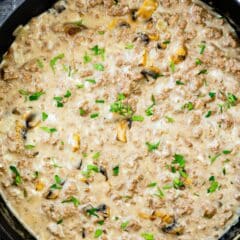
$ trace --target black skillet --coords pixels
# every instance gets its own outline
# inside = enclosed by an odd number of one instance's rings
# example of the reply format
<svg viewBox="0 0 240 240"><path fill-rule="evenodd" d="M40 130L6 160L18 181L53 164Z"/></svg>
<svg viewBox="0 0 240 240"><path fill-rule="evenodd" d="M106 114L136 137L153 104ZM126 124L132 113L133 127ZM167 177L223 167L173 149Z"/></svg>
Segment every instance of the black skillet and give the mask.
<svg viewBox="0 0 240 240"><path fill-rule="evenodd" d="M26 24L31 18L45 11L51 7L55 0L18 0L18 5L16 9L12 12L10 11L1 24L0 21L0 56L2 56L8 49L14 38L12 35L12 33L18 25L22 24ZM0 240L28 240L35 238L29 234L9 210L0 195ZM240 0L202 0L212 6L215 10L228 19L228 20L235 29L240 39ZM238 223L234 226L223 236L218 240L232 240L235 238L240 239L240 217ZM0 10L2 10L3 4L5 0L0 0ZM197 238L193 240L198 240Z"/></svg>

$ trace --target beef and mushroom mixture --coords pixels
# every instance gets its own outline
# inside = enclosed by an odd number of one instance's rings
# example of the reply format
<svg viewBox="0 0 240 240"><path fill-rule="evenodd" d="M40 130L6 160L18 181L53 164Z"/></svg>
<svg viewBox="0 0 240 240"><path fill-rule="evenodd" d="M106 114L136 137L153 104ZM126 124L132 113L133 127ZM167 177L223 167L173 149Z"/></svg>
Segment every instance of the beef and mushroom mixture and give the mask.
<svg viewBox="0 0 240 240"><path fill-rule="evenodd" d="M71 0L59 1L47 12L33 19L25 27L20 27L15 31L16 39L4 57L0 66L0 181L2 194L15 214L39 240L70 240L91 239L114 240L210 240L217 239L238 219L240 202L240 57L240 48L236 35L224 18L213 12L199 0L181 0Z"/></svg>

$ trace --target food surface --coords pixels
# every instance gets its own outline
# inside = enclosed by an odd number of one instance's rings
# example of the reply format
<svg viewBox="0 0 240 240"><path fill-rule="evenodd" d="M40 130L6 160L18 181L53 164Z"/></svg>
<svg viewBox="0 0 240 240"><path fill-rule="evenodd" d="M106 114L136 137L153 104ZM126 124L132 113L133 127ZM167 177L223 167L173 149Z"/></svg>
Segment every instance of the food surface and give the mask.
<svg viewBox="0 0 240 240"><path fill-rule="evenodd" d="M57 1L54 7L15 31L16 39L4 57L0 66L0 188L2 194L16 215L39 240L70 240L91 239L114 240L217 240L238 219L240 200L240 50L236 35L225 19L213 12L200 1L182 0L89 0Z"/></svg>

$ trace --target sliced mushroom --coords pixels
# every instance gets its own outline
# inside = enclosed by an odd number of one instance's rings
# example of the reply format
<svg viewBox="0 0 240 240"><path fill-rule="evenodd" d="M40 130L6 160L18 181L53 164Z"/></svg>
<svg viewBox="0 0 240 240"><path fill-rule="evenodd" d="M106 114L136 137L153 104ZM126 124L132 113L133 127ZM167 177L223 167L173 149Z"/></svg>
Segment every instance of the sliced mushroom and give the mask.
<svg viewBox="0 0 240 240"><path fill-rule="evenodd" d="M179 235L183 234L184 230L184 227L179 225L175 220L172 224L167 225L162 228L162 231L169 234L175 235Z"/></svg>
<svg viewBox="0 0 240 240"><path fill-rule="evenodd" d="M106 181L108 181L108 176L106 168L105 168L101 166L100 165L100 169L99 169L101 174L104 176L105 176Z"/></svg>
<svg viewBox="0 0 240 240"><path fill-rule="evenodd" d="M64 32L69 35L72 36L82 31L87 29L87 27L81 23L81 20L80 22L66 23L64 25Z"/></svg>
<svg viewBox="0 0 240 240"><path fill-rule="evenodd" d="M172 62L175 64L177 64L185 60L185 59L187 55L187 51L186 47L182 46L177 50L176 54L171 57Z"/></svg>
<svg viewBox="0 0 240 240"><path fill-rule="evenodd" d="M75 133L73 136L73 146L72 150L73 152L77 152L80 148L81 138L80 139L80 134L79 133Z"/></svg>
<svg viewBox="0 0 240 240"><path fill-rule="evenodd" d="M54 190L50 189L45 195L46 200L47 199L49 199L53 200L58 198L59 194L59 190Z"/></svg>
<svg viewBox="0 0 240 240"><path fill-rule="evenodd" d="M151 80L148 78L151 78L155 80L161 76L159 69L152 67L148 69L143 69L141 72L141 73L146 80L149 81Z"/></svg>
<svg viewBox="0 0 240 240"><path fill-rule="evenodd" d="M139 9L136 14L138 18L139 17L140 17L146 20L152 17L152 15L157 8L158 6L158 1L156 0L145 0L142 5Z"/></svg>
<svg viewBox="0 0 240 240"><path fill-rule="evenodd" d="M117 124L117 140L122 142L125 143L127 142L127 134L128 122L125 120L120 120Z"/></svg>

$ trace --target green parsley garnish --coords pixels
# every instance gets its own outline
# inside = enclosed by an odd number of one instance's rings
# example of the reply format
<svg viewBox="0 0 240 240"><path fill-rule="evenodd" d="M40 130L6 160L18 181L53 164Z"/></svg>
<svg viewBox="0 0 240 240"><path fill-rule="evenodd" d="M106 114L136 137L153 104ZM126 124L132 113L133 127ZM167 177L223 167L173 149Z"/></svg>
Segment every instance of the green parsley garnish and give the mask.
<svg viewBox="0 0 240 240"><path fill-rule="evenodd" d="M205 118L209 118L211 116L212 112L213 111L208 111L206 115L205 114Z"/></svg>
<svg viewBox="0 0 240 240"><path fill-rule="evenodd" d="M185 167L186 160L185 160L184 156L179 154L175 154L174 156L174 160L172 162L173 164L177 164L181 167Z"/></svg>
<svg viewBox="0 0 240 240"><path fill-rule="evenodd" d="M211 176L209 179L210 183L211 183L209 188L207 189L207 193L212 193L216 191L219 187L219 183L216 181L214 176Z"/></svg>
<svg viewBox="0 0 240 240"><path fill-rule="evenodd" d="M94 238L98 238L103 234L103 230L102 229L98 229L95 231Z"/></svg>
<svg viewBox="0 0 240 240"><path fill-rule="evenodd" d="M40 68L44 68L44 65L41 59L37 59L36 63L37 61L37 66Z"/></svg>
<svg viewBox="0 0 240 240"><path fill-rule="evenodd" d="M203 42L199 47L200 47L200 54L202 55L204 52L206 48L206 46Z"/></svg>
<svg viewBox="0 0 240 240"><path fill-rule="evenodd" d="M132 116L131 120L134 121L143 122L144 121L144 117L143 116L139 116L135 115L133 116Z"/></svg>
<svg viewBox="0 0 240 240"><path fill-rule="evenodd" d="M64 96L66 98L67 98L71 97L72 93L71 95L70 89L69 91L68 89Z"/></svg>
<svg viewBox="0 0 240 240"><path fill-rule="evenodd" d="M234 95L230 93L228 93L227 96L227 103L226 101L227 105L228 109L229 108L236 105L236 104L238 100L238 98Z"/></svg>
<svg viewBox="0 0 240 240"><path fill-rule="evenodd" d="M94 119L98 117L99 115L99 113L94 113L90 115L90 118Z"/></svg>
<svg viewBox="0 0 240 240"><path fill-rule="evenodd" d="M96 102L94 103L98 103L101 104L105 103L105 100L98 99L94 101Z"/></svg>
<svg viewBox="0 0 240 240"><path fill-rule="evenodd" d="M162 190L158 187L157 189L157 193L153 194L156 196L160 198L163 198L164 196L164 194Z"/></svg>
<svg viewBox="0 0 240 240"><path fill-rule="evenodd" d="M198 65L201 65L202 63L202 62L198 57L195 62L197 66Z"/></svg>
<svg viewBox="0 0 240 240"><path fill-rule="evenodd" d="M103 60L105 56L105 49L104 48L100 48L98 47L100 46L96 45L92 48L91 49L91 50L94 54L96 56L101 56L102 58Z"/></svg>
<svg viewBox="0 0 240 240"><path fill-rule="evenodd" d="M84 64L90 63L92 60L92 59L89 55L88 56L86 52L84 56L83 55L83 60Z"/></svg>
<svg viewBox="0 0 240 240"><path fill-rule="evenodd" d="M160 144L160 141L156 143L152 143L146 142L147 148L148 146L148 151L150 152L154 152L152 151L157 150Z"/></svg>
<svg viewBox="0 0 240 240"><path fill-rule="evenodd" d="M208 72L208 70L207 69L203 69L199 71L198 74L199 75L203 74L207 74Z"/></svg>
<svg viewBox="0 0 240 240"><path fill-rule="evenodd" d="M188 109L186 110L190 111L194 109L194 106L192 102L189 102L185 104L182 106L182 109Z"/></svg>
<svg viewBox="0 0 240 240"><path fill-rule="evenodd" d="M98 210L97 208L90 208L92 209L87 209L86 211L89 216L91 216L100 217L95 213L99 211Z"/></svg>
<svg viewBox="0 0 240 240"><path fill-rule="evenodd" d="M29 98L30 101L35 101L39 99L44 93L45 95L45 92L39 91L41 92L36 92L30 95Z"/></svg>
<svg viewBox="0 0 240 240"><path fill-rule="evenodd" d="M88 79L84 80L92 84L96 84L96 80L92 79Z"/></svg>
<svg viewBox="0 0 240 240"><path fill-rule="evenodd" d="M78 84L75 86L79 89L80 89L84 88L84 84Z"/></svg>
<svg viewBox="0 0 240 240"><path fill-rule="evenodd" d="M50 60L50 66L53 72L55 73L55 68L57 61L63 59L65 55L63 53L61 54L60 54L56 56Z"/></svg>
<svg viewBox="0 0 240 240"><path fill-rule="evenodd" d="M48 114L44 112L42 112L42 121L44 121L48 118Z"/></svg>
<svg viewBox="0 0 240 240"><path fill-rule="evenodd" d="M62 189L62 185L64 181L57 175L54 176L55 183L53 185L52 184L50 188L53 189Z"/></svg>
<svg viewBox="0 0 240 240"><path fill-rule="evenodd" d="M130 43L126 45L125 48L126 49L128 49L129 50L134 48L134 44Z"/></svg>
<svg viewBox="0 0 240 240"><path fill-rule="evenodd" d="M121 227L122 230L125 230L127 227L129 223L129 221L125 221L127 222L123 222L120 227Z"/></svg>
<svg viewBox="0 0 240 240"><path fill-rule="evenodd" d="M97 173L99 172L99 170L98 166L94 165L87 165L87 170L89 171L93 171Z"/></svg>
<svg viewBox="0 0 240 240"><path fill-rule="evenodd" d="M150 233L142 233L141 235L144 239L145 240L155 240L154 235Z"/></svg>
<svg viewBox="0 0 240 240"><path fill-rule="evenodd" d="M233 151L229 150L223 150L223 152L222 153L226 155L231 153Z"/></svg>
<svg viewBox="0 0 240 240"><path fill-rule="evenodd" d="M94 160L98 159L100 156L101 155L100 152L96 152L92 157Z"/></svg>
<svg viewBox="0 0 240 240"><path fill-rule="evenodd" d="M174 123L176 121L174 119L168 116L165 116L166 121L169 123Z"/></svg>
<svg viewBox="0 0 240 240"><path fill-rule="evenodd" d="M40 128L42 129L42 130L48 133L52 133L57 132L57 129L55 128L49 128L44 126Z"/></svg>
<svg viewBox="0 0 240 240"><path fill-rule="evenodd" d="M80 203L78 199L73 196L71 196L71 197L61 202L64 203L73 203L75 207L78 207Z"/></svg>
<svg viewBox="0 0 240 240"><path fill-rule="evenodd" d="M173 186L175 189L179 189L185 186L183 182L178 178L175 178L173 181Z"/></svg>
<svg viewBox="0 0 240 240"><path fill-rule="evenodd" d="M209 92L209 94L208 94L210 98L213 98L211 99L215 98L216 94L215 92Z"/></svg>
<svg viewBox="0 0 240 240"><path fill-rule="evenodd" d="M171 70L172 73L176 72L175 71L175 65L173 61L171 61L169 66Z"/></svg>
<svg viewBox="0 0 240 240"><path fill-rule="evenodd" d="M94 69L100 71L104 71L104 69L105 69L103 65L99 63L95 64L93 64Z"/></svg>
<svg viewBox="0 0 240 240"><path fill-rule="evenodd" d="M128 117L132 115L133 112L131 107L130 106L123 103L122 101L126 98L124 94L119 94L118 97L117 101L112 104L111 104L110 108L110 112L112 112L120 114L120 115Z"/></svg>
<svg viewBox="0 0 240 240"><path fill-rule="evenodd" d="M154 114L153 109L153 108L156 104L155 98L153 94L151 97L152 105L149 106L145 111L146 115L148 116L152 116Z"/></svg>
<svg viewBox="0 0 240 240"><path fill-rule="evenodd" d="M218 158L221 156L221 153L219 153L214 156L210 158L211 164L213 164L217 159Z"/></svg>
<svg viewBox="0 0 240 240"><path fill-rule="evenodd" d="M82 108L79 109L80 116L82 116L86 115L86 111Z"/></svg>
<svg viewBox="0 0 240 240"><path fill-rule="evenodd" d="M31 150L35 148L35 145L26 145L23 147L27 150Z"/></svg>
<svg viewBox="0 0 240 240"><path fill-rule="evenodd" d="M150 183L146 186L150 188L157 186L157 183L155 182L151 182L153 183Z"/></svg>
<svg viewBox="0 0 240 240"><path fill-rule="evenodd" d="M118 176L119 174L119 165L115 166L112 170L113 170L113 176Z"/></svg>
<svg viewBox="0 0 240 240"><path fill-rule="evenodd" d="M179 80L177 80L176 83L176 85L185 85L185 83L184 83Z"/></svg>
<svg viewBox="0 0 240 240"><path fill-rule="evenodd" d="M60 108L64 106L63 101L63 97L57 96L53 98L56 102L58 104L56 105L59 109Z"/></svg>
<svg viewBox="0 0 240 240"><path fill-rule="evenodd" d="M57 223L58 225L62 223L63 221L63 219L61 219L57 221Z"/></svg>
<svg viewBox="0 0 240 240"><path fill-rule="evenodd" d="M22 179L18 170L15 166L10 166L10 170L12 171L15 176L14 177L14 182L12 182L16 185L20 185L22 183Z"/></svg>

